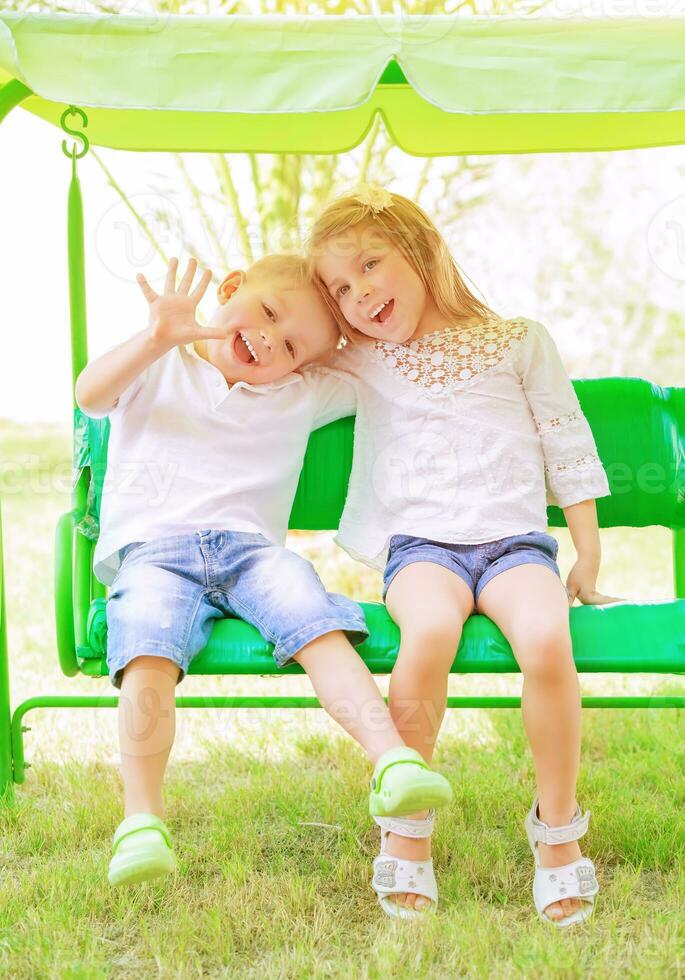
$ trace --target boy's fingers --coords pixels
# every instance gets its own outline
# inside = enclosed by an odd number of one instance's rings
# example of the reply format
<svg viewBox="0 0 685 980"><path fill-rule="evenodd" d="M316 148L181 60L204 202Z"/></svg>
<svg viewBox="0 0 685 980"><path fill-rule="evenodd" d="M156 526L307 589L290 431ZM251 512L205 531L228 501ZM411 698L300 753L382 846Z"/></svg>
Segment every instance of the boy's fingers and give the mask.
<svg viewBox="0 0 685 980"><path fill-rule="evenodd" d="M151 302L158 298L158 295L150 286L142 273L138 273L136 276L136 280L142 291L146 299Z"/></svg>
<svg viewBox="0 0 685 980"><path fill-rule="evenodd" d="M178 263L178 259L176 257L172 257L169 261L168 269L165 281L164 290L164 294L171 294L175 292L176 275Z"/></svg>
<svg viewBox="0 0 685 980"><path fill-rule="evenodd" d="M191 258L188 263L186 271L181 280L178 291L187 294L195 274L197 263L196 259Z"/></svg>
<svg viewBox="0 0 685 980"><path fill-rule="evenodd" d="M190 295L193 300L199 301L204 294L212 278L212 273L210 269L206 269L203 274L198 284Z"/></svg>

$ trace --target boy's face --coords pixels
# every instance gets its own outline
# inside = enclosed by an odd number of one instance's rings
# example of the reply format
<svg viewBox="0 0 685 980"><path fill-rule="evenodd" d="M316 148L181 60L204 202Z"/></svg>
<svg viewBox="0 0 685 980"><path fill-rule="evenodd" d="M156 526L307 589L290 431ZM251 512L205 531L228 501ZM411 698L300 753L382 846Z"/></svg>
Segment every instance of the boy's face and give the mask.
<svg viewBox="0 0 685 980"><path fill-rule="evenodd" d="M339 340L339 331L331 314L314 285L294 286L277 279L266 281L264 277L247 278L244 272L239 270L229 274L219 286L219 306L209 322L209 327L221 327L229 332L224 340L207 340L207 358L221 371L228 382L244 381L254 384L273 382L334 350Z"/></svg>

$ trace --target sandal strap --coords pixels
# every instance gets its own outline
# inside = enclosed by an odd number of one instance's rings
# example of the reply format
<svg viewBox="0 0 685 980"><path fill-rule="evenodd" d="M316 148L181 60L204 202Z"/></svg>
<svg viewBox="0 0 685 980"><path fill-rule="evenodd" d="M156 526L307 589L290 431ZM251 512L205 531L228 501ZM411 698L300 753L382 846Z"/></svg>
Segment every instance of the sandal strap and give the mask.
<svg viewBox="0 0 685 980"><path fill-rule="evenodd" d="M415 838L424 838L433 835L435 816L435 808L429 810L427 818L387 817L372 816L374 820L379 826L383 832L383 841L388 831L404 837Z"/></svg>
<svg viewBox="0 0 685 980"><path fill-rule="evenodd" d="M531 809L530 819L534 840L550 845L570 842L578 839L584 835L588 829L590 813L589 809L582 816L579 804L570 824L552 827L543 821L537 816L538 810L538 801L536 796Z"/></svg>
<svg viewBox="0 0 685 980"><path fill-rule="evenodd" d="M374 873L371 886L380 898L392 895L409 893L418 894L428 898L434 903L438 903L438 890L433 868L432 858L422 861L412 861L382 853L375 858L373 863Z"/></svg>
<svg viewBox="0 0 685 980"><path fill-rule="evenodd" d="M169 848L172 849L172 844L169 831L163 820L155 814L142 813L138 813L129 816L122 821L117 828L114 834L113 843L113 853L115 853L123 839L141 830L154 830L159 831Z"/></svg>
<svg viewBox="0 0 685 980"><path fill-rule="evenodd" d="M380 786L384 773L393 765L404 763L409 763L413 765L419 765L426 769L430 768L425 761L423 757L418 751L407 746L401 746L390 750L382 755L377 761L371 780L371 790L377 790Z"/></svg>

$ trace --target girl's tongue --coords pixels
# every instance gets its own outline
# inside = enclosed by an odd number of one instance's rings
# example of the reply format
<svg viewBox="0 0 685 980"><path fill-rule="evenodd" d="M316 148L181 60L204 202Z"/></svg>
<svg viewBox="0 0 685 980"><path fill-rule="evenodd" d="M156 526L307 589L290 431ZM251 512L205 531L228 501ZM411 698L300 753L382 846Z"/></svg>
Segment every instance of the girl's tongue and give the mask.
<svg viewBox="0 0 685 980"><path fill-rule="evenodd" d="M243 363L252 363L253 361L252 355L239 332L236 336L234 343L234 348L237 358Z"/></svg>
<svg viewBox="0 0 685 980"><path fill-rule="evenodd" d="M390 317L394 308L394 299L391 299L387 304L381 311L376 318L378 322L383 323Z"/></svg>

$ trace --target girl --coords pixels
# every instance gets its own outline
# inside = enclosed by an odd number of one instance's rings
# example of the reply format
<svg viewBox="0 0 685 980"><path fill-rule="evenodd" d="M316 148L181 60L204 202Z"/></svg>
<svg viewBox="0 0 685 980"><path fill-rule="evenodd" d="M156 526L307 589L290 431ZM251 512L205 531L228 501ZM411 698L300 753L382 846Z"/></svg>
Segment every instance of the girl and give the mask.
<svg viewBox="0 0 685 980"><path fill-rule="evenodd" d="M400 195L367 185L329 205L314 224L308 244L310 267L348 342L328 360L327 368L354 381L358 398L354 458L348 494L336 542L356 558L384 572L383 598L401 631L401 645L390 683L389 704L402 737L430 762L446 703L448 677L466 618L474 611L492 618L509 640L524 678L522 712L536 767L537 793L524 824L535 861L534 900L539 916L561 928L589 917L598 888L592 860L582 856L577 840L588 830L589 810L583 816L575 798L580 748L580 694L569 629L569 607L577 596L584 604L616 601L596 591L601 549L594 499L611 492L591 431L553 341L543 324L524 317L502 319L468 290L436 226L417 205ZM435 810L422 811L400 820L374 817L381 828L381 854L375 859L373 887L386 914L414 918L437 906L438 894L429 853ZM546 504L562 506L578 557L563 586L556 560L559 544L547 532Z"/></svg>

